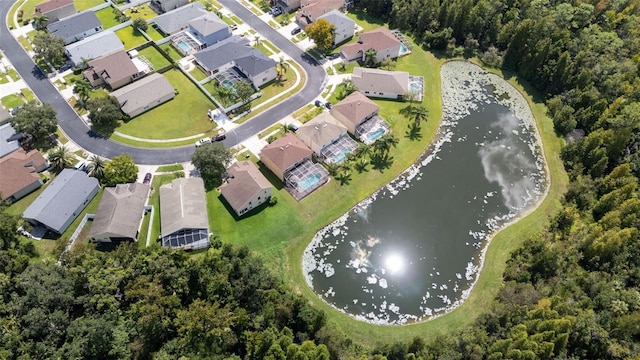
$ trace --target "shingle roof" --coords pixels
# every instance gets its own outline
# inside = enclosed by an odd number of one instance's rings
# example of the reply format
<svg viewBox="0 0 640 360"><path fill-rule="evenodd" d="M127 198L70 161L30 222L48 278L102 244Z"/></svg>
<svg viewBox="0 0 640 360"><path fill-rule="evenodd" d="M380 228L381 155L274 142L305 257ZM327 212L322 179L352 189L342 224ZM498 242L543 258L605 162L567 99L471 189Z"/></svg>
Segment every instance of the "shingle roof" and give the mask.
<svg viewBox="0 0 640 360"><path fill-rule="evenodd" d="M118 82L126 78L130 78L139 71L127 53L123 50L118 50L118 51L102 56L87 63L89 68L82 74L89 79L103 78L106 83L110 85Z"/></svg>
<svg viewBox="0 0 640 360"><path fill-rule="evenodd" d="M330 142L338 138L341 134L345 134L347 130L345 126L343 125L328 112L323 112L298 128L296 135L308 146L316 151L326 145Z"/></svg>
<svg viewBox="0 0 640 360"><path fill-rule="evenodd" d="M197 1L170 11L156 17L153 20L160 29L167 34L171 34L187 26L190 21L206 13L208 13L201 2Z"/></svg>
<svg viewBox="0 0 640 360"><path fill-rule="evenodd" d="M377 69L373 69L356 67L354 68L351 80L356 87L362 92L368 91L373 92L380 92L404 95L408 93L409 89L409 75L407 72L397 71L389 71Z"/></svg>
<svg viewBox="0 0 640 360"><path fill-rule="evenodd" d="M377 113L379 109L379 105L374 102L358 91L354 92L332 107L331 113L338 113L357 126L367 117L373 113Z"/></svg>
<svg viewBox="0 0 640 360"><path fill-rule="evenodd" d="M263 190L271 188L272 185L253 163L249 161L241 161L235 163L226 170L229 176L228 182L222 185L220 188L221 193L234 210L238 211L246 207L247 203L257 194Z"/></svg>
<svg viewBox="0 0 640 360"><path fill-rule="evenodd" d="M73 4L73 0L50 0L36 5L35 12L40 13L45 13L55 9L57 9L70 4Z"/></svg>
<svg viewBox="0 0 640 360"><path fill-rule="evenodd" d="M167 236L183 229L208 229L208 221L205 190L202 178L192 177L190 178L179 178L174 180L169 184L162 185L160 188L160 213L162 237Z"/></svg>
<svg viewBox="0 0 640 360"><path fill-rule="evenodd" d="M113 31L106 30L86 38L78 42L65 46L65 49L74 64L80 64L85 59L90 60L115 51L124 49L124 45L118 37Z"/></svg>
<svg viewBox="0 0 640 360"><path fill-rule="evenodd" d="M196 18L190 21L189 24L191 26L201 34L204 36L207 36L216 32L223 29L228 29L229 27L225 22L220 19L217 15L211 12L207 12L207 13Z"/></svg>
<svg viewBox="0 0 640 360"><path fill-rule="evenodd" d="M226 41L214 45L194 54L194 58L210 71L217 69L222 66L233 61L246 75L251 76L259 74L266 70L275 66L276 62L268 57L259 50L234 39L236 36L232 36L230 41Z"/></svg>
<svg viewBox="0 0 640 360"><path fill-rule="evenodd" d="M355 29L355 22L339 10L331 10L325 14L318 17L318 19L326 19L330 24L334 25L337 29L351 27L351 29Z"/></svg>
<svg viewBox="0 0 640 360"><path fill-rule="evenodd" d="M385 27L381 27L370 31L359 34L359 42L347 44L341 47L341 51L345 53L348 58L352 58L361 51L364 52L372 48L378 52L396 46L398 46L402 43L392 34L390 30Z"/></svg>
<svg viewBox="0 0 640 360"><path fill-rule="evenodd" d="M0 126L0 158L17 150L20 146L18 140L6 141L9 139L16 133L15 129L8 123Z"/></svg>
<svg viewBox="0 0 640 360"><path fill-rule="evenodd" d="M300 12L310 17L313 22L322 16L321 15L329 13L330 11L339 9L344 6L344 0L318 0L314 1L301 1L301 7Z"/></svg>
<svg viewBox="0 0 640 360"><path fill-rule="evenodd" d="M2 106L0 104L0 125L2 125L7 122L8 122L11 117L9 111Z"/></svg>
<svg viewBox="0 0 640 360"><path fill-rule="evenodd" d="M311 155L314 152L293 134L288 133L283 136L272 143L267 145L261 150L259 155L261 159L267 158L282 171L283 171Z"/></svg>
<svg viewBox="0 0 640 360"><path fill-rule="evenodd" d="M105 188L89 233L89 237L107 233L112 234L119 237L136 238L141 218L148 195L149 191L149 185L138 183L131 183L127 184L118 184L114 187L109 187Z"/></svg>
<svg viewBox="0 0 640 360"><path fill-rule="evenodd" d="M22 148L0 159L0 194L4 200L9 197L35 182L39 182L40 178L35 168L47 162L38 150L32 150L26 153Z"/></svg>
<svg viewBox="0 0 640 360"><path fill-rule="evenodd" d="M71 169L64 169L23 213L23 218L36 220L41 223L61 233L67 228L62 228L69 218L75 218L78 214L73 214L88 198L91 193L97 190L99 184L97 179L89 176L84 172Z"/></svg>
<svg viewBox="0 0 640 360"><path fill-rule="evenodd" d="M47 26L48 32L66 39L95 28L101 27L102 24L93 11L87 11L85 12L79 13L62 19Z"/></svg>
<svg viewBox="0 0 640 360"><path fill-rule="evenodd" d="M141 107L170 94L175 94L175 90L163 75L159 73L154 73L119 89L111 93L119 102L122 111L128 114Z"/></svg>

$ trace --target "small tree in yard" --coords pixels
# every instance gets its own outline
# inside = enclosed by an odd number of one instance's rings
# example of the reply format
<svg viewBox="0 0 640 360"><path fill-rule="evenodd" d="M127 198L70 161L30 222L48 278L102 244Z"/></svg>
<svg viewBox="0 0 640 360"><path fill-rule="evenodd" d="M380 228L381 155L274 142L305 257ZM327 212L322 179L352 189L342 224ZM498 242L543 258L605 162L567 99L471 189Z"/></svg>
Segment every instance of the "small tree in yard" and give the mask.
<svg viewBox="0 0 640 360"><path fill-rule="evenodd" d="M222 181L222 176L232 159L232 155L230 151L226 149L222 143L217 142L210 144L206 144L195 149L193 154L191 160L196 169L200 172L207 190L211 190L221 185Z"/></svg>
<svg viewBox="0 0 640 360"><path fill-rule="evenodd" d="M335 26L330 23L325 19L319 19L314 22L306 27L305 31L311 40L312 39L320 51L324 51L331 48L333 45L335 34Z"/></svg>
<svg viewBox="0 0 640 360"><path fill-rule="evenodd" d="M73 165L75 158L72 152L64 146L58 146L48 151L48 159L52 172L58 173L64 169Z"/></svg>
<svg viewBox="0 0 640 360"><path fill-rule="evenodd" d="M75 84L73 90L74 93L77 94L80 100L83 104L89 99L90 94L93 89L93 87L89 81L84 78L82 78L75 82Z"/></svg>
<svg viewBox="0 0 640 360"><path fill-rule="evenodd" d="M255 91L253 87L249 83L245 81L240 81L235 84L234 87L236 91L236 96L246 107L248 111L250 109L249 100Z"/></svg>
<svg viewBox="0 0 640 360"><path fill-rule="evenodd" d="M38 32L35 36L33 41L34 47L35 57L39 59L43 59L54 65L59 65L64 63L65 55L65 41L62 37L45 32Z"/></svg>
<svg viewBox="0 0 640 360"><path fill-rule="evenodd" d="M104 169L104 186L115 186L116 184L127 183L131 183L136 181L138 176L138 168L129 154L124 154L114 157L111 161L107 163Z"/></svg>
<svg viewBox="0 0 640 360"><path fill-rule="evenodd" d="M50 148L53 144L51 138L51 134L55 133L57 126L57 120L55 111L50 104L46 104L39 106L35 101L31 101L22 108L17 111L15 117L11 118L11 126L18 132L29 134L30 138L30 147L40 149Z"/></svg>
<svg viewBox="0 0 640 360"><path fill-rule="evenodd" d="M118 101L114 97L111 96L105 97L87 100L86 107L90 112L88 116L92 120L93 127L97 127L105 129L111 129L115 128L117 121L123 118L123 114L120 109Z"/></svg>
<svg viewBox="0 0 640 360"><path fill-rule="evenodd" d="M142 18L135 18L132 22L132 24L134 28L142 31L146 31L148 29L148 25L146 21Z"/></svg>

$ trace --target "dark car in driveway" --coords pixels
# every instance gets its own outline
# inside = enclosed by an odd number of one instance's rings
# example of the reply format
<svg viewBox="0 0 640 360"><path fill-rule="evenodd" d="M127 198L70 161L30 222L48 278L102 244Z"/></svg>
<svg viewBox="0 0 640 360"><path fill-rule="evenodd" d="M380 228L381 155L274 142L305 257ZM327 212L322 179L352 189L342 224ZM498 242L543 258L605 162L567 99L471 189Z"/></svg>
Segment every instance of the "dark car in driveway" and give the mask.
<svg viewBox="0 0 640 360"><path fill-rule="evenodd" d="M301 32L301 28L299 27L294 28L291 32L291 35L295 35Z"/></svg>
<svg viewBox="0 0 640 360"><path fill-rule="evenodd" d="M219 134L215 135L212 139L213 142L217 142L222 141L226 139L226 134L224 133Z"/></svg>
<svg viewBox="0 0 640 360"><path fill-rule="evenodd" d="M150 183L152 178L152 174L150 173L146 173L143 181L143 184L148 184Z"/></svg>
<svg viewBox="0 0 640 360"><path fill-rule="evenodd" d="M332 104L329 102L327 102L324 104L327 109L331 109L332 108Z"/></svg>

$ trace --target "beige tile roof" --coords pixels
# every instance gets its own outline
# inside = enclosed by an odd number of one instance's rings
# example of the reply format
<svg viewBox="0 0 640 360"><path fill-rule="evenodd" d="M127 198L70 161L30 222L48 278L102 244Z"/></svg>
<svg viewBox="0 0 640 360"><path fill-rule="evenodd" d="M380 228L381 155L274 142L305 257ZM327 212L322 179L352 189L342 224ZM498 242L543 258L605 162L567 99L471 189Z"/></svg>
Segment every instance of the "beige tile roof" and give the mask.
<svg viewBox="0 0 640 360"><path fill-rule="evenodd" d="M303 0L301 3L301 8L299 11L300 13L310 17L312 21L316 20L321 16L333 10L340 9L344 4L344 0L317 0L307 1Z"/></svg>
<svg viewBox="0 0 640 360"><path fill-rule="evenodd" d="M120 237L124 237L136 239L137 233L140 223L143 210L149 194L149 185L138 183L131 183L127 184L118 184L114 187L109 187L105 188L96 213L90 230L89 237L107 233Z"/></svg>
<svg viewBox="0 0 640 360"><path fill-rule="evenodd" d="M171 183L160 186L160 207L161 229L163 237L174 233L182 229L208 229L208 221L205 190L203 180L197 177L181 178L173 180Z"/></svg>
<svg viewBox="0 0 640 360"><path fill-rule="evenodd" d="M122 111L128 114L135 111L141 107L151 103L166 96L175 94L175 90L166 78L161 73L154 73L145 77L119 89L111 93L120 103Z"/></svg>
<svg viewBox="0 0 640 360"><path fill-rule="evenodd" d="M400 45L401 43L391 32L390 30L385 27L381 27L370 31L359 34L359 41L354 43L346 44L341 47L341 51L345 53L350 60L352 58L362 50L363 53L372 48L378 52Z"/></svg>
<svg viewBox="0 0 640 360"><path fill-rule="evenodd" d="M296 135L307 145L316 151L347 132L347 128L343 125L328 112L322 112L311 120L298 128Z"/></svg>
<svg viewBox="0 0 640 360"><path fill-rule="evenodd" d="M283 172L290 167L305 158L311 155L313 151L294 135L289 132L282 137L264 147L259 154L260 158L267 158Z"/></svg>
<svg viewBox="0 0 640 360"><path fill-rule="evenodd" d="M373 113L377 113L379 110L379 106L359 91L355 91L338 103L333 106L331 110L332 113L337 112L346 118L356 126Z"/></svg>
<svg viewBox="0 0 640 360"><path fill-rule="evenodd" d="M226 200L236 212L246 207L247 202L251 200L257 194L264 190L272 187L272 185L253 163L249 161L241 161L235 163L226 170L229 176L228 181L220 187L220 191Z"/></svg>
<svg viewBox="0 0 640 360"><path fill-rule="evenodd" d="M27 153L22 148L11 153L0 159L0 191L2 199L6 199L28 186L40 180L39 175L35 169L47 162L38 150L32 150Z"/></svg>
<svg viewBox="0 0 640 360"><path fill-rule="evenodd" d="M124 79L130 78L138 72L137 68L127 53L123 49L115 52L105 55L88 62L89 69L82 74L91 81L95 81L95 77L101 77L109 85L119 82Z"/></svg>
<svg viewBox="0 0 640 360"><path fill-rule="evenodd" d="M389 71L377 69L363 68L355 67L351 79L351 80L360 92L380 92L404 95L409 92L409 73L400 71Z"/></svg>

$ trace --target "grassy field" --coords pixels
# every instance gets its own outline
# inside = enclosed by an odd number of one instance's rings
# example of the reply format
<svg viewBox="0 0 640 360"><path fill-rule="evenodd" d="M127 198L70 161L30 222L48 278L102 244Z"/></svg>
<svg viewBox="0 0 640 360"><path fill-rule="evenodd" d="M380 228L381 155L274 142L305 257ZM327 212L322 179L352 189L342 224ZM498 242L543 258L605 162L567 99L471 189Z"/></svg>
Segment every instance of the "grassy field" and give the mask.
<svg viewBox="0 0 640 360"><path fill-rule="evenodd" d="M172 165L167 165L158 167L156 171L159 172L169 172L180 171L184 170L184 167L180 164L176 164Z"/></svg>
<svg viewBox="0 0 640 360"><path fill-rule="evenodd" d="M149 26L145 32L155 41L163 39L164 37L161 33L152 26Z"/></svg>
<svg viewBox="0 0 640 360"><path fill-rule="evenodd" d="M145 58L153 65L154 69L160 69L165 67L171 64L154 46L149 46L139 51L139 55Z"/></svg>
<svg viewBox="0 0 640 360"><path fill-rule="evenodd" d="M4 107L8 109L17 107L23 105L25 103L21 95L15 94L11 94L1 98L0 101Z"/></svg>
<svg viewBox="0 0 640 360"><path fill-rule="evenodd" d="M193 146L200 137L200 135L196 136L191 139L177 141L161 142L152 142L141 140L136 140L121 136L117 132L110 135L109 139L113 141L128 145L145 148L165 148L185 146ZM211 131L203 134L205 136L213 136L215 131Z"/></svg>
<svg viewBox="0 0 640 360"><path fill-rule="evenodd" d="M172 45L170 41L159 46L162 49L169 55L169 57L175 61L177 61L183 58L184 56L173 46Z"/></svg>
<svg viewBox="0 0 640 360"><path fill-rule="evenodd" d="M125 49L128 50L136 47L148 41L141 32L136 29L132 26L128 26L115 32L118 37L124 44Z"/></svg>
<svg viewBox="0 0 640 360"><path fill-rule="evenodd" d="M210 131L216 126L207 118L207 110L215 107L197 87L183 74L178 70L172 69L163 74L179 94L173 99L138 116L117 128L118 132L140 138L149 139L176 139Z"/></svg>
<svg viewBox="0 0 640 360"><path fill-rule="evenodd" d="M110 7L109 7L102 9L95 12L96 15L102 24L105 30L119 24L119 23L114 12L114 8Z"/></svg>
<svg viewBox="0 0 640 360"><path fill-rule="evenodd" d="M78 13L89 9L104 3L106 1L102 0L74 0L74 5Z"/></svg>
<svg viewBox="0 0 640 360"><path fill-rule="evenodd" d="M130 8L122 12L133 20L137 18L141 18L145 20L150 20L158 15L150 8L148 4L142 4Z"/></svg>
<svg viewBox="0 0 640 360"><path fill-rule="evenodd" d="M189 74L195 78L198 81L205 80L203 79L207 78L207 74L206 74L202 71L200 67L194 66L194 68L193 69L189 71Z"/></svg>

